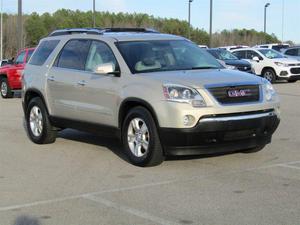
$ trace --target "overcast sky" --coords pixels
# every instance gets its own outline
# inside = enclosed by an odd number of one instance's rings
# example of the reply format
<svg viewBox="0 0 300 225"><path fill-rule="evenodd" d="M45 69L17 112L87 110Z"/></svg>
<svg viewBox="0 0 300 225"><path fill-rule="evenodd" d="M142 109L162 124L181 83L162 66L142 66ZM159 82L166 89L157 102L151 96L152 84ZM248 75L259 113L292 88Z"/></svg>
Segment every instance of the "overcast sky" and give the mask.
<svg viewBox="0 0 300 225"><path fill-rule="evenodd" d="M263 30L263 24L264 6L266 2L272 3L268 9L268 17L267 32L276 34L280 40L282 37L282 29L283 1L284 3L284 40L291 40L300 44L300 0L214 0L214 11L213 30L217 31L225 29L241 28L254 29L261 31ZM159 17L176 18L184 20L188 15L188 0L96 0L97 11L124 12L130 12L145 13ZM85 11L91 10L93 0L23 0L23 4L24 12L28 13L35 12L41 13L48 12L53 12L60 8L73 9L77 9ZM195 0L192 4L192 26L202 28L208 31L209 27L209 0ZM5 12L17 12L17 0L3 0L3 8Z"/></svg>

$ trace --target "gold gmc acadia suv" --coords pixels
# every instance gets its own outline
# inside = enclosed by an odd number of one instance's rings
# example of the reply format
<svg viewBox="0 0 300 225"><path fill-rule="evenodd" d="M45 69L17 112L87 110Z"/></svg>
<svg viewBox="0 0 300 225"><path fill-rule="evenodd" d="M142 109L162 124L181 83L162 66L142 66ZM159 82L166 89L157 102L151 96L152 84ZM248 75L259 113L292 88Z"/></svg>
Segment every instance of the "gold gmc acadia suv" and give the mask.
<svg viewBox="0 0 300 225"><path fill-rule="evenodd" d="M55 142L57 132L65 128L71 128L120 138L123 144L123 149L131 162L139 166L152 166L160 164L167 155L193 155L239 151L246 152L258 151L271 141L272 135L280 123L279 99L272 85L265 79L246 73L226 69L212 56L192 42L182 37L159 33L153 30L141 28L111 28L93 29L67 29L55 31L41 41L27 65L23 75L23 95L22 99L28 136L36 144L46 144Z"/></svg>

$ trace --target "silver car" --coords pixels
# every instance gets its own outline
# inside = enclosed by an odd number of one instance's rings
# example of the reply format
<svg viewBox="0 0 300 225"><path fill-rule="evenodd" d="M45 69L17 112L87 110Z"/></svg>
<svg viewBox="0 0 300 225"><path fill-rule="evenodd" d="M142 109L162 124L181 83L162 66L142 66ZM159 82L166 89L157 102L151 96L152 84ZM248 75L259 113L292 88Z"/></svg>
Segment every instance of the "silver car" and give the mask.
<svg viewBox="0 0 300 225"><path fill-rule="evenodd" d="M23 105L28 135L33 142L39 144L54 143L58 131L65 128L72 128L108 136L118 136L123 144L123 148L132 164L140 166L151 166L160 164L168 155L195 155L212 153L237 151L256 152L271 142L271 138L280 121L279 99L272 85L265 79L237 71L227 70L211 55L190 41L182 37L159 33L155 31L141 28L112 28L108 29L74 29L58 30L41 40L24 72L23 79Z"/></svg>
<svg viewBox="0 0 300 225"><path fill-rule="evenodd" d="M292 47L282 50L282 52L286 57L293 58L299 60L300 60L300 47L294 46L296 47Z"/></svg>

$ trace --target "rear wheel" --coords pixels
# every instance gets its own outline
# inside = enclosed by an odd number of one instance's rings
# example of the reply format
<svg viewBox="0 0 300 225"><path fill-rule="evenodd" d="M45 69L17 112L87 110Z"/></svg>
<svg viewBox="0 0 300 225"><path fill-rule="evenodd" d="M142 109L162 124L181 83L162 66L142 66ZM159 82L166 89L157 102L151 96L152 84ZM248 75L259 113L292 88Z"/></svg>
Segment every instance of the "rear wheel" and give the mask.
<svg viewBox="0 0 300 225"><path fill-rule="evenodd" d="M31 100L27 108L25 117L27 133L29 137L34 143L39 144L47 144L55 142L56 138L56 131L49 121L48 114L45 106L42 100L38 97L36 97Z"/></svg>
<svg viewBox="0 0 300 225"><path fill-rule="evenodd" d="M125 150L128 157L131 163L135 165L144 167L149 166L153 166L158 165L162 163L164 159L163 150L159 138L156 125L154 120L151 114L148 110L143 107L135 107L128 113L124 121L122 131L122 139Z"/></svg>
<svg viewBox="0 0 300 225"><path fill-rule="evenodd" d="M268 81L272 83L276 81L276 75L274 71L275 70L270 69L266 69L262 72L264 73L262 74L264 78L268 80Z"/></svg>
<svg viewBox="0 0 300 225"><path fill-rule="evenodd" d="M8 83L7 78L2 78L0 81L0 89L2 98L11 98L13 97L13 93Z"/></svg>

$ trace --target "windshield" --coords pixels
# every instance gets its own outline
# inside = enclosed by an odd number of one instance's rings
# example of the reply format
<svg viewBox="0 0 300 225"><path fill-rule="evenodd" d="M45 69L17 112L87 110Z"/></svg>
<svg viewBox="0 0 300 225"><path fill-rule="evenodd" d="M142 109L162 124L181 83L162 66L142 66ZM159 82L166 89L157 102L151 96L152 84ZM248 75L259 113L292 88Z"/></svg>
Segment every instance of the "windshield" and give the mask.
<svg viewBox="0 0 300 225"><path fill-rule="evenodd" d="M216 69L223 68L221 64L212 56L207 52L191 42L184 40L148 40L146 41L141 41L119 42L117 45L120 51L132 73L140 73L166 71L184 70L207 69Z"/></svg>
<svg viewBox="0 0 300 225"><path fill-rule="evenodd" d="M266 57L270 59L271 59L286 58L283 55L276 51L271 49L259 49L261 50L257 50L261 53Z"/></svg>
<svg viewBox="0 0 300 225"><path fill-rule="evenodd" d="M228 51L227 50L223 50L219 49L221 50L208 50L209 54L210 53L216 58L220 60L238 60L238 58Z"/></svg>

